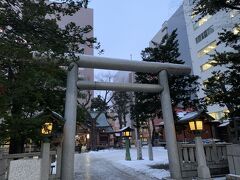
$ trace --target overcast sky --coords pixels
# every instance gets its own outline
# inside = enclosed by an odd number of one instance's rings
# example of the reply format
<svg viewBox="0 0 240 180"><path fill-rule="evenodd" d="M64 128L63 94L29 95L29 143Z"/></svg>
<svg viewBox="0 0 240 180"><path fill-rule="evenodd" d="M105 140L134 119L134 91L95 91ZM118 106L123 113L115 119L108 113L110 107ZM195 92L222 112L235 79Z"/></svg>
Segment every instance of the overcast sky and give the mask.
<svg viewBox="0 0 240 180"><path fill-rule="evenodd" d="M175 11L181 4L182 0L90 0L89 8L93 8L94 12L94 35L98 40L101 44L102 49L104 49L104 53L100 56L107 57L130 59L137 60L141 60L141 51L145 48L149 46L149 43L155 34L160 30L162 25ZM103 74L109 73L109 71L95 70L95 81ZM95 52L95 56L99 56L97 52Z"/></svg>
<svg viewBox="0 0 240 180"><path fill-rule="evenodd" d="M94 9L94 34L97 38L105 52L101 56L121 58L130 59L131 53L134 60L140 59L140 54L143 49L148 46L149 42L153 37L160 29L163 22L169 18L180 5L183 0L90 0L89 7ZM96 51L94 55L97 55Z"/></svg>

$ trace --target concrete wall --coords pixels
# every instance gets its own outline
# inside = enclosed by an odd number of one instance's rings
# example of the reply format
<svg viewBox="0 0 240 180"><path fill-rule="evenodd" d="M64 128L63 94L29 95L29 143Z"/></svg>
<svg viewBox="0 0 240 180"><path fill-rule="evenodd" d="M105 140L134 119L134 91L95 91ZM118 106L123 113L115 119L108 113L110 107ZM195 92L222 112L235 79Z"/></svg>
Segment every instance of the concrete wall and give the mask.
<svg viewBox="0 0 240 180"><path fill-rule="evenodd" d="M187 65L191 66L191 57L188 43L188 39L186 25L184 13L182 4L177 10L168 20L163 23L162 27L153 38L151 41L155 42L160 43L164 35L168 34L170 35L171 34L173 30L177 29L177 39L179 43L179 51L181 54L178 59L181 60L183 60ZM153 47L153 45L150 41L150 47Z"/></svg>
<svg viewBox="0 0 240 180"><path fill-rule="evenodd" d="M168 33L170 34L173 30L177 29L177 37L179 44L179 51L181 54L179 58L180 59L181 59L186 62L184 63L190 66L192 65L191 61L190 48L189 50L188 38L187 34L186 23L184 15L183 6L181 5L174 14L170 18L168 21Z"/></svg>
<svg viewBox="0 0 240 180"><path fill-rule="evenodd" d="M235 178L238 179L240 178L240 167L239 169L240 165L240 145L238 144L233 144L228 146L227 147L227 155L229 166L230 174L239 175Z"/></svg>

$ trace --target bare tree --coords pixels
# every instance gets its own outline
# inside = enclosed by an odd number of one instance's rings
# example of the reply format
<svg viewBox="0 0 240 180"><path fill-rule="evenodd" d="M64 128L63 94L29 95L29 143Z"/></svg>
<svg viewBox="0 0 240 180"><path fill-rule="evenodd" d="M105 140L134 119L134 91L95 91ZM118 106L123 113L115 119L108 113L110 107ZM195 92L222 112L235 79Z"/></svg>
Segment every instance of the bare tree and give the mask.
<svg viewBox="0 0 240 180"><path fill-rule="evenodd" d="M92 96L91 91L88 91L88 94L85 94L85 99L83 100L80 98L78 101L78 106L83 109L83 110L86 114L85 115L85 119L84 123L89 127L90 131L90 146L91 150L96 150L97 148L97 138L98 130L96 126L97 124L96 125L97 120L102 113L106 113L111 107L109 104L111 101L113 97L113 96L109 90L105 90L107 91L99 91L97 96L95 97ZM110 73L106 74L102 74L100 78L99 77L99 81L106 82L111 82L113 77L114 76ZM96 112L94 114L94 116L92 112Z"/></svg>

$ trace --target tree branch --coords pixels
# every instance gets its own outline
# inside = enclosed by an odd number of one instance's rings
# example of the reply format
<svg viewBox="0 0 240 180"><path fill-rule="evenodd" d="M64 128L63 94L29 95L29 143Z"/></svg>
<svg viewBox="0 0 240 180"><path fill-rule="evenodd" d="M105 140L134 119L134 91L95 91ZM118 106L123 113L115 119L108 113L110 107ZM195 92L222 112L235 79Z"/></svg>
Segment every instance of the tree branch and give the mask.
<svg viewBox="0 0 240 180"><path fill-rule="evenodd" d="M234 6L230 4L225 3L226 8L232 9L235 10L239 10L240 12L240 7L236 6Z"/></svg>

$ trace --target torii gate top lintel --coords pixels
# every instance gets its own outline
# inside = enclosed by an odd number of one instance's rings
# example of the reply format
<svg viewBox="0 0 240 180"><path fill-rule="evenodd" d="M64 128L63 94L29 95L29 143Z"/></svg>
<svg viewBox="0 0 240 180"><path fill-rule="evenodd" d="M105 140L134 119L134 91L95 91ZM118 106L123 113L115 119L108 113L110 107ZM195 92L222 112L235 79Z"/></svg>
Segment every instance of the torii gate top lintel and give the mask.
<svg viewBox="0 0 240 180"><path fill-rule="evenodd" d="M169 168L170 170L171 178L176 179L180 179L181 175L175 130L173 114L168 81L168 73L180 75L183 74L190 74L191 68L185 65L179 64L162 63L152 62L135 61L119 59L80 55L79 55L79 60L71 64L68 72L66 93L65 110L64 117L66 120L64 127L63 150L61 171L61 180L74 180L74 158L75 140L77 105L77 86L83 89L103 89L132 91L153 92L159 91L165 130L165 136L168 149ZM117 83L113 84L104 83L84 82L78 81L78 67L115 70L151 73L159 73L159 85L139 84L129 85L131 84L121 84Z"/></svg>
<svg viewBox="0 0 240 180"><path fill-rule="evenodd" d="M137 72L154 73L158 73L162 70L166 70L171 74L189 74L191 71L191 67L181 64L163 63L153 62L137 61L120 59L103 57L99 57L86 55L79 55L80 60L77 61L78 66L84 68L89 68L104 69L115 70L128 71Z"/></svg>

